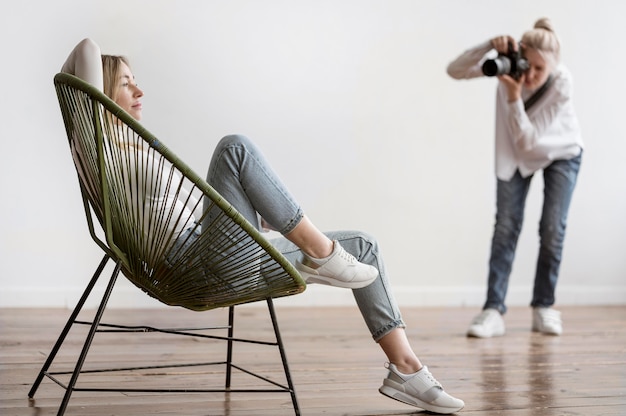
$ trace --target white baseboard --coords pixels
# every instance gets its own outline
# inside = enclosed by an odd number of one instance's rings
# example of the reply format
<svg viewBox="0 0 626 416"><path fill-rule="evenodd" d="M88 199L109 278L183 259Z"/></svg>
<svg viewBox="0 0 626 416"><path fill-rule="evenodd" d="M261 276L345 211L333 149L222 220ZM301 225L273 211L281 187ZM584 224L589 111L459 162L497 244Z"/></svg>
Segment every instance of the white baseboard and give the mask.
<svg viewBox="0 0 626 416"><path fill-rule="evenodd" d="M416 287L412 286L396 286L394 291L398 304L402 307L480 307L484 303L485 287L433 286ZM72 287L41 287L34 289L30 287L12 287L0 290L0 308L17 307L55 307L74 308L84 288ZM563 286L557 288L557 305L626 305L626 286ZM285 306L321 307L328 306L350 306L355 304L350 290L341 289L318 285L312 285L301 295L277 299L275 304ZM119 284L109 301L109 307L118 308L145 308L164 307L164 305L149 297L134 286ZM525 306L529 304L532 292L531 287L511 286L507 296L507 306ZM99 299L105 288L96 286L93 294L86 304L87 309L97 307Z"/></svg>

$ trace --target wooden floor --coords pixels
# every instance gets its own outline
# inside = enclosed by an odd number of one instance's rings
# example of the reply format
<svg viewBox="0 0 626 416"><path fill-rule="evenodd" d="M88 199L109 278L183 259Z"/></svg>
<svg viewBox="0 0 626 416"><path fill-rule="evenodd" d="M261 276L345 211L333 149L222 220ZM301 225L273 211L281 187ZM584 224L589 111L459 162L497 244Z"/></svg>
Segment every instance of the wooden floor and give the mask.
<svg viewBox="0 0 626 416"><path fill-rule="evenodd" d="M477 310L468 308L404 308L404 317L409 325L408 334L415 350L448 392L466 401L466 407L458 414L469 415L544 416L561 415L626 415L626 307L562 307L565 333L560 337L544 336L530 332L530 309L513 307L506 316L508 334L503 337L483 340L466 338L464 334L469 321ZM277 312L303 416L428 414L384 397L377 390L385 374L383 354L371 339L356 308L290 308L277 305ZM48 379L44 380L32 401L27 398L28 391L70 312L62 309L0 309L0 416L54 415L65 391ZM132 416L155 415L293 415L289 394L281 393L242 394L204 393L184 394L108 393L75 392L65 415ZM217 347L215 341L181 339L162 334L98 334L88 357L86 368L95 368L105 364L135 365L151 361L159 363L211 360ZM200 313L171 308L155 310L112 310L105 314L104 321L169 326L193 326L213 324L224 315L221 311ZM277 353L266 352L270 347L245 345L237 349L246 364L256 365L272 379L282 382ZM213 369L196 368L166 372L171 386L204 386L222 382ZM270 329L264 308L244 307L237 313L239 334L266 336ZM155 370L148 374L84 375L89 383L133 387L140 383L154 385L164 371ZM67 346L58 354L59 365L64 370L72 367L86 329L71 332ZM238 375L233 381L247 386L251 381Z"/></svg>

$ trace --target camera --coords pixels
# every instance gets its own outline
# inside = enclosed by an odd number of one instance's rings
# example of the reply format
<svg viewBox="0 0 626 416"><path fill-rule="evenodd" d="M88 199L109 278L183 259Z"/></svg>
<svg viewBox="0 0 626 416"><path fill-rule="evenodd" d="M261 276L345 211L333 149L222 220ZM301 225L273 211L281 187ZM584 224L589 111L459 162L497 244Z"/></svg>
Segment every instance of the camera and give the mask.
<svg viewBox="0 0 626 416"><path fill-rule="evenodd" d="M520 46L517 51L513 51L513 46L510 42L508 48L509 49L507 54L500 54L494 59L486 60L481 67L484 75L489 76L508 75L517 80L523 73L529 69L529 63L522 55Z"/></svg>

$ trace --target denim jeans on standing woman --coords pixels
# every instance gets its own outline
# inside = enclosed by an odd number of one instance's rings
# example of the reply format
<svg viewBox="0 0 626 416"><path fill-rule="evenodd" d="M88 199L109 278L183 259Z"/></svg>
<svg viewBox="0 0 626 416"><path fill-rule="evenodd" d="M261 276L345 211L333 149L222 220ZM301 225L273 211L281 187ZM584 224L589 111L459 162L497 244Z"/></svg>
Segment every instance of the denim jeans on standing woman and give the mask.
<svg viewBox="0 0 626 416"><path fill-rule="evenodd" d="M549 307L555 303L555 290L558 278L566 229L567 217L581 162L582 152L578 156L569 160L558 160L553 162L543 170L544 184L544 202L539 226L540 246L536 270L531 307ZM510 181L497 180L497 205L496 222L492 242L489 269L487 299L483 308L494 308L504 314L506 312L505 299L519 235L523 224L525 202L533 175L523 178L518 170Z"/></svg>
<svg viewBox="0 0 626 416"><path fill-rule="evenodd" d="M208 171L207 182L231 204L253 225L259 230L259 215L281 234L286 235L295 228L303 217L302 209L292 196L272 169L257 146L245 136L231 135L222 139L215 149ZM341 245L360 262L375 266L379 272L379 277L367 287L353 290L354 297L373 338L377 341L393 329L405 326L390 287L385 267L377 241L365 233L357 231L337 231L324 233L332 240L338 240ZM292 263L303 256L299 248L282 236L270 241Z"/></svg>

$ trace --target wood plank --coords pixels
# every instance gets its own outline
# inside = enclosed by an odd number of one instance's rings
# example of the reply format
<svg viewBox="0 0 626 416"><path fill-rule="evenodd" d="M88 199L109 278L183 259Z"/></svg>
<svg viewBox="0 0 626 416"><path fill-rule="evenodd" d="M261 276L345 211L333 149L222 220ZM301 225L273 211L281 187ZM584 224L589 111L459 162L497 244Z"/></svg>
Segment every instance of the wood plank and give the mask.
<svg viewBox="0 0 626 416"><path fill-rule="evenodd" d="M403 312L408 325L407 333L417 353L448 391L466 401L465 415L545 416L562 415L626 415L626 306L562 307L565 333L560 337L545 336L530 332L530 308L512 308L506 316L507 336L483 340L464 337L467 325L476 311L468 308L406 308ZM356 308L298 308L277 306L277 313L303 415L404 415L425 413L380 395L377 390L385 374L385 357L372 340ZM33 401L28 400L27 393L70 312L62 309L0 309L0 414L12 416L54 415L65 391L49 380L44 380ZM289 395L280 393L244 394L203 393L185 394L116 393L74 392L66 414L83 416L118 415L269 415L276 416L293 414ZM147 363L186 362L217 359L224 348L215 341L175 337L164 334L112 334L98 334L88 357L86 368ZM214 368L195 368L80 376L92 386L134 386L138 384L202 387L220 385L224 377ZM197 326L218 324L225 316L222 311L199 313L176 308L150 310L109 310L103 321L158 326ZM277 354L266 346L245 345L236 347L243 364L253 366L278 383L283 380ZM237 312L237 330L246 336L270 338L271 325L263 307L248 306ZM72 332L58 357L58 367L72 369L86 332L86 327ZM245 386L254 385L253 380L238 374L234 380Z"/></svg>

